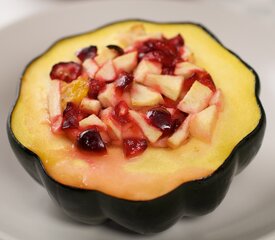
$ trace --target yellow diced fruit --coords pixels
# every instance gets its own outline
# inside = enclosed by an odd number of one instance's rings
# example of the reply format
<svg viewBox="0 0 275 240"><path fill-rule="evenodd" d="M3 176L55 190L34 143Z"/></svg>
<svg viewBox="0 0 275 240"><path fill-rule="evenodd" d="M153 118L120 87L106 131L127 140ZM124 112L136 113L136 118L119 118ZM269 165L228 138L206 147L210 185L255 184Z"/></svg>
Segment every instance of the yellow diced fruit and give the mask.
<svg viewBox="0 0 275 240"><path fill-rule="evenodd" d="M62 105L62 109L64 109L65 108L67 103L70 102L72 102L78 105L82 100L83 98L87 96L89 88L89 84L87 79L80 78L76 80L75 80L68 84L64 82L61 90L62 94L62 99L61 101Z"/></svg>

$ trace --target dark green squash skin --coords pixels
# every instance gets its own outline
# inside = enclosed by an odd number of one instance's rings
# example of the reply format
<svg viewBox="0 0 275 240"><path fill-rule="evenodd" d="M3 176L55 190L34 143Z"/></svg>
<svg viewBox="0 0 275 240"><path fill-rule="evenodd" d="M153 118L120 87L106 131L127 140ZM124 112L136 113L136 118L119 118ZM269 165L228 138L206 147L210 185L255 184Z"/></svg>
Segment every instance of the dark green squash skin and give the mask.
<svg viewBox="0 0 275 240"><path fill-rule="evenodd" d="M21 144L14 135L11 128L12 111L7 122L7 130L10 144L18 160L29 174L38 182L45 187L51 197L63 210L69 216L78 221L90 224L97 224L109 219L111 219L126 228L136 232L144 234L155 233L162 231L168 228L178 221L182 216L198 216L206 214L214 210L220 204L224 197L235 174L243 170L251 161L258 151L262 143L266 125L266 118L265 113L259 98L260 84L258 75L255 71L235 54L229 50L232 54L238 57L255 76L255 93L258 105L261 112L261 117L257 127L238 144L220 167L210 176L206 178L185 183L168 193L160 197L146 201L133 201L114 197L95 190L85 190L63 185L56 181L47 174L39 157ZM225 48L216 37L200 24L190 23L200 27L207 32L220 44ZM168 23L171 24L191 24L188 22L181 23ZM146 22L143 19L138 21Z"/></svg>

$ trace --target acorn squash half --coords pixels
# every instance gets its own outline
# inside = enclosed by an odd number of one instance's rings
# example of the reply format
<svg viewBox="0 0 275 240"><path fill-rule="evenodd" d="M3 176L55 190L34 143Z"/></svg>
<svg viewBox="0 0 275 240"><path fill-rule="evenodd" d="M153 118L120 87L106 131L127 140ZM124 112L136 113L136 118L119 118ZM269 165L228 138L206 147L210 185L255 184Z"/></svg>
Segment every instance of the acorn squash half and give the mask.
<svg viewBox="0 0 275 240"><path fill-rule="evenodd" d="M8 120L8 134L11 145L19 161L31 176L45 187L50 195L67 214L78 221L94 224L110 219L127 228L140 233L155 233L166 229L175 223L183 216L197 216L205 214L215 209L223 199L234 175L242 170L253 158L260 148L264 134L266 122L263 108L258 97L260 85L258 76L254 70L236 55L225 47L205 28L199 24L186 22L180 23L158 23L140 20L127 20L110 24L90 32L75 36L62 39L28 65L22 77L18 98ZM50 80L49 75L50 69L57 62L74 60L76 50L92 44L101 47L111 44L118 44L115 35L141 22L149 33L161 32L168 37L174 36L179 33L184 37L186 43L196 56L196 64L206 69L212 76L216 86L222 90L224 95L224 109L221 113L211 143L207 144L192 138L188 143L176 149L165 149L148 148L146 152L133 160L126 160L120 150L114 147L108 150L108 154L88 161L76 154L71 142L63 136L52 133L48 122L47 101L47 94Z"/></svg>

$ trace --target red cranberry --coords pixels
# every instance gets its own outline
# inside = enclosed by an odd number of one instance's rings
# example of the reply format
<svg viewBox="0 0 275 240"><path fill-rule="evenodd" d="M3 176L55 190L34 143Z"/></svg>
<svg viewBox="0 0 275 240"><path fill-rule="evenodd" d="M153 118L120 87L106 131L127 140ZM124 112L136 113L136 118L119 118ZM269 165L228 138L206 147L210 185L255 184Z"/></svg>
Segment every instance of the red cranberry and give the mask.
<svg viewBox="0 0 275 240"><path fill-rule="evenodd" d="M114 107L113 116L120 124L124 124L128 122L128 118L129 108L126 102L125 101L121 101Z"/></svg>
<svg viewBox="0 0 275 240"><path fill-rule="evenodd" d="M71 102L68 102L64 111L63 112L63 118L62 129L78 128L79 124L79 117L78 119L79 112L78 108Z"/></svg>
<svg viewBox="0 0 275 240"><path fill-rule="evenodd" d="M64 81L68 83L69 83L76 79L80 76L82 71L82 67L80 64L73 62L61 62L59 63L54 65L50 73L50 76L52 80L56 79Z"/></svg>
<svg viewBox="0 0 275 240"><path fill-rule="evenodd" d="M119 76L115 83L116 84L116 88L120 93L124 93L122 92L129 87L133 81L134 78L132 74L124 72L122 72Z"/></svg>
<svg viewBox="0 0 275 240"><path fill-rule="evenodd" d="M87 59L89 58L93 59L97 54L97 47L95 46L90 46L85 48L84 48L77 53L77 57L83 62Z"/></svg>
<svg viewBox="0 0 275 240"><path fill-rule="evenodd" d="M139 155L145 151L147 147L147 142L145 139L133 138L125 138L127 139L123 139L123 147L124 153L126 157L133 157Z"/></svg>
<svg viewBox="0 0 275 240"><path fill-rule="evenodd" d="M146 115L147 117L150 121L152 125L158 128L163 131L164 134L169 133L171 128L172 120L171 115L169 111L162 107L157 107L148 111Z"/></svg>
<svg viewBox="0 0 275 240"><path fill-rule="evenodd" d="M188 115L184 113L178 110L177 110L173 116L173 118L171 128L170 134L172 134L176 131L186 118L187 116Z"/></svg>
<svg viewBox="0 0 275 240"><path fill-rule="evenodd" d="M174 75L175 66L170 66L168 67L163 67L162 70L162 74L165 75Z"/></svg>
<svg viewBox="0 0 275 240"><path fill-rule="evenodd" d="M145 54L143 52L144 56L144 59L147 59L151 61L155 61L161 63L163 63L165 56L161 51L152 51L150 52L149 52Z"/></svg>
<svg viewBox="0 0 275 240"><path fill-rule="evenodd" d="M124 54L124 50L120 47L116 45L109 45L106 47L112 50L115 50L118 54L119 55L123 55Z"/></svg>
<svg viewBox="0 0 275 240"><path fill-rule="evenodd" d="M179 48L183 46L184 46L184 40L180 34L178 34L178 35L168 40L168 42L169 44L177 47L178 48Z"/></svg>
<svg viewBox="0 0 275 240"><path fill-rule="evenodd" d="M157 39L151 39L144 42L138 46L137 47L139 54L139 60L141 60L141 58L145 58L150 60L159 62L163 65L164 69L163 72L169 74L171 74L175 66L175 64L181 60L181 55L179 49L184 43L182 37L179 35L171 39L168 39L164 38L156 40Z"/></svg>
<svg viewBox="0 0 275 240"><path fill-rule="evenodd" d="M182 119L174 119L172 123L171 132L170 134L172 134L179 128L183 121Z"/></svg>
<svg viewBox="0 0 275 240"><path fill-rule="evenodd" d="M105 88L106 84L104 81L102 81L94 79L90 79L89 86L88 96L93 99L96 99L98 95L100 92L101 91Z"/></svg>
<svg viewBox="0 0 275 240"><path fill-rule="evenodd" d="M202 84L208 87L213 91L217 90L216 89L216 87L213 81L211 75L204 71L196 71L192 76L186 79L185 79L183 87L183 91L187 92L191 87L196 80L200 82Z"/></svg>
<svg viewBox="0 0 275 240"><path fill-rule="evenodd" d="M106 151L106 147L101 137L99 132L95 129L90 129L83 132L78 136L77 143L79 147L80 148L87 151L91 151L101 153L105 153Z"/></svg>

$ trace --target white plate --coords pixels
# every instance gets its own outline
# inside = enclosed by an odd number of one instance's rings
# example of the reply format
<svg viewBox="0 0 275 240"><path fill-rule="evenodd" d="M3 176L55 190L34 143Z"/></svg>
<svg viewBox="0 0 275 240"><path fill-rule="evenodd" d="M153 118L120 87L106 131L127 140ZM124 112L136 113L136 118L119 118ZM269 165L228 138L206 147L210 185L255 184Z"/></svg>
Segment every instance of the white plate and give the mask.
<svg viewBox="0 0 275 240"><path fill-rule="evenodd" d="M205 240L258 239L268 235L275 239L275 195L274 184L275 180L274 137L275 110L274 106L275 100L275 33L271 23L252 13L231 9L226 9L224 5L202 2L169 2L143 1L119 2L109 1L107 2L91 2L77 3L68 7L58 8L30 17L8 27L0 32L0 84L1 120L0 151L1 155L0 166L0 239L41 240L76 240L107 239L120 240L132 238L141 239L145 237L122 231L111 224L106 224L99 226L88 226L74 222L66 217L52 202L43 188L39 186L30 178L17 161L10 148L5 132L7 115L15 99L15 95L21 73L27 63L33 58L45 50L53 42L60 37L86 31L115 20L129 18L142 18L163 21L190 21L201 22L217 35L225 45L236 52L245 60L255 68L261 77L262 91L261 98L267 114L268 124L264 142L260 152L251 164L238 176L234 180L226 197L220 206L212 213L204 217L192 219L183 219L170 229L160 234L148 237L145 239L196 239Z"/></svg>

